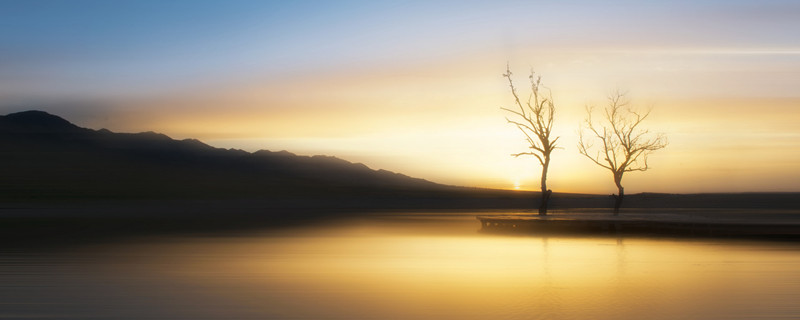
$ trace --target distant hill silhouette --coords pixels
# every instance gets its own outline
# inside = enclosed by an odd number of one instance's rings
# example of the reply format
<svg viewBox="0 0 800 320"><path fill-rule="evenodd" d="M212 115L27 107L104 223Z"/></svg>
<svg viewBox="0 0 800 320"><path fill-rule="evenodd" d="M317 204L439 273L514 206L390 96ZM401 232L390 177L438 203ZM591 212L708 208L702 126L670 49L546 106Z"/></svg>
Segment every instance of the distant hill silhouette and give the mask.
<svg viewBox="0 0 800 320"><path fill-rule="evenodd" d="M27 111L0 116L0 155L2 162L0 169L0 197L41 199L58 198L133 198L211 197L218 198L271 196L302 193L317 193L338 192L364 188L413 189L440 189L444 187L434 183L383 170L373 170L362 164L327 156L299 156L286 151L274 152L263 150L252 153L240 150L215 148L194 139L175 140L165 135L152 132L134 133L115 133L105 129L93 130L79 127L60 117L42 111Z"/></svg>

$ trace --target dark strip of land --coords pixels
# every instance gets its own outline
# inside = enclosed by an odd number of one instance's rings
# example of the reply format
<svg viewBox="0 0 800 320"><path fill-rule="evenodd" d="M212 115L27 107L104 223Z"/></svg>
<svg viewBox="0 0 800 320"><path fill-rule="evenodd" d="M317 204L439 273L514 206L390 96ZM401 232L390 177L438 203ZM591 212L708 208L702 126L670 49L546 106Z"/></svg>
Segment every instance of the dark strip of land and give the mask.
<svg viewBox="0 0 800 320"><path fill-rule="evenodd" d="M641 209L637 211L625 213L619 216L594 213L564 213L545 216L530 215L478 216L483 231L491 233L508 233L542 235L573 234L644 235L649 236L749 238L770 239L800 240L800 211L792 210L707 210L700 209L688 210L676 210L672 213L654 212Z"/></svg>

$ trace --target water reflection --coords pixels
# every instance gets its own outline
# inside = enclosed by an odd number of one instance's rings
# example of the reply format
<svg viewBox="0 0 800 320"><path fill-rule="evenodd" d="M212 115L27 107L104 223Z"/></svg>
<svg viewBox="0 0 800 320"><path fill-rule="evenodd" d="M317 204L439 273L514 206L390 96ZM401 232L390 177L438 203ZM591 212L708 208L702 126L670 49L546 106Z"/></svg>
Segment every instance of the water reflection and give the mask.
<svg viewBox="0 0 800 320"><path fill-rule="evenodd" d="M479 223L472 218L435 219L386 217L317 228L300 228L232 236L162 237L74 248L66 252L43 254L5 252L0 265L0 319L27 316L50 318L188 318L276 318L328 319L357 318L393 319L402 318L443 319L687 319L775 318L800 316L800 248L797 244L730 241L700 241L651 239L532 237L493 236L475 233Z"/></svg>

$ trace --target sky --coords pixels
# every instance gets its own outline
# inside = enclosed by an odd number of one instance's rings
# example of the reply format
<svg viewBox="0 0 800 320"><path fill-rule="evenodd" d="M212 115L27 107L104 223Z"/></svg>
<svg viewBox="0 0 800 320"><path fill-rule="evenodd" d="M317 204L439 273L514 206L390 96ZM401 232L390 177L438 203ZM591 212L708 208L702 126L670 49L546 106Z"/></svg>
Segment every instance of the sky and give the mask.
<svg viewBox="0 0 800 320"><path fill-rule="evenodd" d="M158 131L177 139L196 138L220 148L285 150L302 155L324 154L445 184L506 189L537 190L541 168L535 158L513 158L510 154L527 150L525 139L506 119L501 107L512 107L513 100L503 74L508 64L523 95L529 70L533 69L551 92L556 105L554 131L562 147L554 152L547 185L556 192L614 193L612 174L578 154L577 132L589 106L604 107L609 92L624 90L633 105L652 113L643 125L668 137L670 145L650 156L650 171L627 173L623 181L627 192L713 192L800 191L800 6L797 1L491 1L88 1L0 1L0 114L36 109L59 115L80 126L123 132Z"/></svg>

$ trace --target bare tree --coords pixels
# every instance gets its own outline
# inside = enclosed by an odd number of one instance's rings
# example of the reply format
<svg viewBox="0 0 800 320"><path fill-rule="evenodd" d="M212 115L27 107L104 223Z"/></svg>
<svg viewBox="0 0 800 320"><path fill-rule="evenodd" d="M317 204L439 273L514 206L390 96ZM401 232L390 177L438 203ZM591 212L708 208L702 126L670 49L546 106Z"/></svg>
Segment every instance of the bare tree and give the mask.
<svg viewBox="0 0 800 320"><path fill-rule="evenodd" d="M649 170L648 157L652 152L664 148L668 143L666 137L662 133L654 134L648 130L640 128L641 123L649 116L650 111L642 112L633 108L622 92L616 91L608 97L608 105L603 111L604 120L602 124L595 123L592 118L593 108L587 107L587 117L580 131L578 151L596 164L612 172L615 184L619 190L615 198L614 215L618 215L624 196L624 189L622 185L622 180L624 173L628 172ZM601 144L598 148L593 145L592 140Z"/></svg>
<svg viewBox="0 0 800 320"><path fill-rule="evenodd" d="M548 204L552 191L547 188L546 181L548 168L550 164L551 153L556 147L556 143L559 137L555 137L551 140L553 117L555 109L553 100L549 90L547 94L540 93L541 83L541 76L537 76L532 69L529 76L531 91L524 103L521 101L512 79L512 72L507 64L507 70L503 75L508 81L515 103L514 109L500 108L514 115L515 121L506 117L507 122L515 125L524 135L529 145L530 151L513 154L514 158L525 155L531 155L537 158L542 167L541 180L541 200L539 210L539 215L546 215Z"/></svg>

